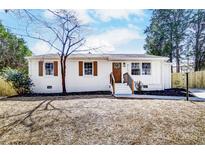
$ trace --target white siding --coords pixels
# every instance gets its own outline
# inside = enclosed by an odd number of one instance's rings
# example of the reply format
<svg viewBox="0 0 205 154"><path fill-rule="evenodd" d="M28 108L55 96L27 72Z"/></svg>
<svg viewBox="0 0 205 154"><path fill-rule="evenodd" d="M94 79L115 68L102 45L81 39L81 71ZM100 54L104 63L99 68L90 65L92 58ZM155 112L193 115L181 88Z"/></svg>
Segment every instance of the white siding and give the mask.
<svg viewBox="0 0 205 154"><path fill-rule="evenodd" d="M84 76L79 76L79 71L78 60L73 61L69 60L67 63L66 67L66 86L67 92L71 92L92 91L108 91L109 89L109 75L112 71L112 67L111 62L107 61L99 60L97 66L98 64L98 75L96 76L92 76L94 75L89 76L83 75ZM62 92L61 80L60 63L58 66L58 76L46 76L45 73L45 63L48 62L54 62L51 60L44 60L44 69L43 71L44 75L42 76L38 76L38 60L31 60L29 63L29 73L32 80L34 84L33 91L33 92L38 93L58 93ZM47 89L47 86L52 86L52 89ZM86 61L84 62L88 62L90 61Z"/></svg>
<svg viewBox="0 0 205 154"><path fill-rule="evenodd" d="M163 75L164 73L164 89L172 88L171 87L171 64L169 63L164 63L163 67L164 65Z"/></svg>
<svg viewBox="0 0 205 154"><path fill-rule="evenodd" d="M84 75L84 67L83 70L83 76L79 76L79 71L78 62L80 62L76 60L74 61L69 60L67 67L68 66L66 77L67 91L70 92L92 91L108 91L109 89L109 74L111 73L112 69L112 67L111 62L103 60L98 60L97 67L98 65L98 74L97 76L89 75ZM82 61L85 62L93 62L91 61Z"/></svg>
<svg viewBox="0 0 205 154"><path fill-rule="evenodd" d="M130 74L133 79L133 80L137 81L141 81L143 85L148 85L148 88L144 88L143 90L159 90L163 89L163 83L161 73L162 75L161 62L162 61L126 61L123 63L126 63L126 67L123 68L123 74L127 72ZM141 67L143 62L150 62L151 64L151 75L142 75L142 67ZM141 74L139 75L131 75L131 63L140 63L140 70Z"/></svg>
<svg viewBox="0 0 205 154"><path fill-rule="evenodd" d="M43 76L39 76L38 68L38 64L39 60L31 60L29 63L29 74L34 84L33 88L33 92L38 93L58 93L62 92L61 83L60 66L60 64L58 64L58 70L59 68L58 75L59 76L49 76L45 75L45 63L48 62L53 62L53 60L44 60L43 69ZM52 86L52 89L47 89L47 86Z"/></svg>
<svg viewBox="0 0 205 154"><path fill-rule="evenodd" d="M95 91L108 91L110 88L109 80L109 76L112 71L112 61L102 60L90 60L86 61L82 60L68 60L66 66L67 66L66 71L66 86L67 92L72 92ZM123 74L127 72L131 75L131 62L139 62L141 66L141 62L151 62L151 75L132 75L132 78L136 81L141 81L144 85L148 85L148 88L142 90L160 90L166 88L171 88L171 69L170 64L162 61L156 60L151 61L113 61L122 63L122 82L123 80ZM33 92L38 93L58 93L62 92L61 79L60 62L58 68L58 76L45 76L45 63L50 62L57 61L55 60L44 60L44 68L43 72L44 74L42 77L38 76L38 64L39 60L30 59L29 62L29 73L32 80L35 86L33 88ZM89 75L91 76L79 76L79 68L78 63L79 61L88 62L98 61L98 76ZM47 89L47 86L52 86L52 89ZM123 63L126 63L124 68ZM84 74L84 69L83 72ZM142 69L141 72L142 74Z"/></svg>

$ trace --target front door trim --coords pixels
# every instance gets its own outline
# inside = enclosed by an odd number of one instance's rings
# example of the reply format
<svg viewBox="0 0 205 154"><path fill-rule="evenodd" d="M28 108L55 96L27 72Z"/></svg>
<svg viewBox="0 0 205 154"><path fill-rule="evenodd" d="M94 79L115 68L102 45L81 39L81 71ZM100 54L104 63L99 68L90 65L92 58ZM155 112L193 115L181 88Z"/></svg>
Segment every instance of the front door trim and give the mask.
<svg viewBox="0 0 205 154"><path fill-rule="evenodd" d="M113 62L112 65L112 70L115 80L116 83L121 83L122 77L122 63L120 62Z"/></svg>

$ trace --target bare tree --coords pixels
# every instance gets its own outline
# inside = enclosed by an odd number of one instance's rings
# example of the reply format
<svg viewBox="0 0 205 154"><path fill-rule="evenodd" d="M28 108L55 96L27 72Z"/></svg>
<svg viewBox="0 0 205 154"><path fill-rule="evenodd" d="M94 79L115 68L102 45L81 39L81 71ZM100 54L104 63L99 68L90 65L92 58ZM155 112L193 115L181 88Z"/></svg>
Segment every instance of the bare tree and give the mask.
<svg viewBox="0 0 205 154"><path fill-rule="evenodd" d="M40 40L47 43L49 46L57 51L60 58L62 82L62 91L65 95L66 91L66 85L65 81L66 73L66 62L68 58L68 56L75 52L80 51L80 47L82 47L85 43L85 39L82 32L83 32L84 26L80 24L80 22L77 17L75 12L70 10L47 10L50 15L53 19L47 19L36 13L32 10L15 10L11 11L16 13L21 19L25 19L25 33L23 34L18 34L22 36Z"/></svg>

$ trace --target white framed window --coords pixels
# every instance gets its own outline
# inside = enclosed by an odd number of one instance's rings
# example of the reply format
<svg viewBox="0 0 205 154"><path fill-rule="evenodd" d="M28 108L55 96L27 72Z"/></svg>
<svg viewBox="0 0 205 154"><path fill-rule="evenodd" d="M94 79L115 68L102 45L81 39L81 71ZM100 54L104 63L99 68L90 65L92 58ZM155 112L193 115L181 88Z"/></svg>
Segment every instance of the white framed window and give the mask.
<svg viewBox="0 0 205 154"><path fill-rule="evenodd" d="M142 75L151 75L151 63L142 63Z"/></svg>
<svg viewBox="0 0 205 154"><path fill-rule="evenodd" d="M54 68L53 63L45 63L45 71L46 75L54 75Z"/></svg>
<svg viewBox="0 0 205 154"><path fill-rule="evenodd" d="M92 62L84 62L84 75L92 75L93 73L93 66Z"/></svg>
<svg viewBox="0 0 205 154"><path fill-rule="evenodd" d="M131 63L131 75L140 75L140 63Z"/></svg>

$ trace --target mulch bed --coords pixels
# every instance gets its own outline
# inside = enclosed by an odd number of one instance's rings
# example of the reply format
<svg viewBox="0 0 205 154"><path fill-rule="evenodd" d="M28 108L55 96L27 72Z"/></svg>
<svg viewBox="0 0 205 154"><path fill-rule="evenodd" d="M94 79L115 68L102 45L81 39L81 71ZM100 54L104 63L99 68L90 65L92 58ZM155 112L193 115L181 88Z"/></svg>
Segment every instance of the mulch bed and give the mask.
<svg viewBox="0 0 205 154"><path fill-rule="evenodd" d="M169 89L162 90L146 91L141 91L140 93L137 91L135 91L135 94L142 95L154 95L169 96L186 96L186 90L182 88L173 88ZM190 92L189 91L189 96L192 97L196 97Z"/></svg>
<svg viewBox="0 0 205 154"><path fill-rule="evenodd" d="M113 94L109 91L91 91L89 92L75 92L63 94L64 93L33 93L21 95L17 95L11 96L0 98L1 101L5 101L9 100L14 101L35 101L33 100L38 101L47 99L58 100L64 100L73 99L90 98L88 99L96 98L100 98L109 97L109 99L112 95Z"/></svg>
<svg viewBox="0 0 205 154"><path fill-rule="evenodd" d="M101 95L101 96L106 95L111 95L113 94L109 91L94 91L90 92L76 92L63 94L61 93L50 93L40 94L34 93L22 95L11 96L7 98L25 97L33 97L50 96L75 96L86 95L90 96ZM141 91L140 93L137 91L135 91L135 94L142 95L150 95L167 96L186 96L186 90L182 88L173 88L169 89L162 90L146 91ZM190 92L189 91L189 96L192 97L196 97Z"/></svg>
<svg viewBox="0 0 205 154"><path fill-rule="evenodd" d="M75 95L73 96L78 95L109 95L113 94L109 91L91 91L87 92L72 92L64 94L62 93L33 93L21 95L10 96L9 98L14 97L28 97L43 96L71 96Z"/></svg>

